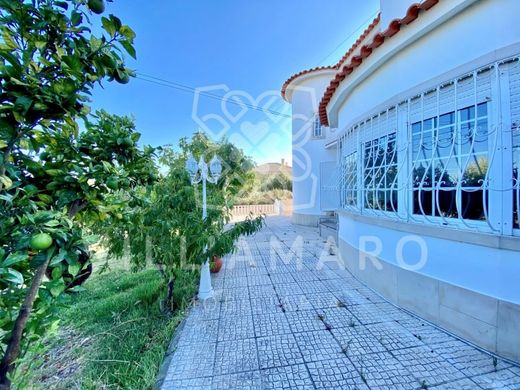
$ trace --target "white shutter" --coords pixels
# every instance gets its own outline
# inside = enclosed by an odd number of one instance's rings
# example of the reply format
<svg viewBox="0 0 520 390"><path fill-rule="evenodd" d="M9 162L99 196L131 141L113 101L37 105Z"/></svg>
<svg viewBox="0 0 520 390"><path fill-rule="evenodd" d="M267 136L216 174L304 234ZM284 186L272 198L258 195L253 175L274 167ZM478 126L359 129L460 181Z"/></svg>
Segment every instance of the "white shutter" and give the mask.
<svg viewBox="0 0 520 390"><path fill-rule="evenodd" d="M511 116L511 123L515 126L520 126L520 60L515 60L514 62L508 63L505 67L509 74L509 81Z"/></svg>

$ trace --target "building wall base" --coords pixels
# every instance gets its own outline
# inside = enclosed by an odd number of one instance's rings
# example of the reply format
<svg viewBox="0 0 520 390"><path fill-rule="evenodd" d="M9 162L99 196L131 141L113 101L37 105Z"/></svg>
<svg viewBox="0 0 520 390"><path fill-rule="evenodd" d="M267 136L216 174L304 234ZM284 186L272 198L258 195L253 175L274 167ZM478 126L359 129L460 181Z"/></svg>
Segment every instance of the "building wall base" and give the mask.
<svg viewBox="0 0 520 390"><path fill-rule="evenodd" d="M520 363L520 305L502 300L463 288L431 277L404 269L378 258L371 261L362 256L367 261L360 261L360 251L341 238L339 238L339 253L348 270L357 278L376 291L391 302L486 350L513 361Z"/></svg>

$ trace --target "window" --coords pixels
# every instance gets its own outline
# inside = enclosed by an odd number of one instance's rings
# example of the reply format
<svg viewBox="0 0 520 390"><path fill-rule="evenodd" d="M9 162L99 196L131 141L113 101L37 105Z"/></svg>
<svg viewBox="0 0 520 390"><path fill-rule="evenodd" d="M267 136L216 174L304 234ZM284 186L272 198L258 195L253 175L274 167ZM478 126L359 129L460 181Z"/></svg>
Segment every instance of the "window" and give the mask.
<svg viewBox="0 0 520 390"><path fill-rule="evenodd" d="M474 220L486 220L487 196L484 192L488 166L488 110L487 103L480 103L457 111L448 113L412 124L412 153L413 169L412 173L413 189L413 213L428 216L440 216L446 218L460 218Z"/></svg>
<svg viewBox="0 0 520 390"><path fill-rule="evenodd" d="M313 136L316 137L322 137L322 125L318 115L316 114L314 118L313 129Z"/></svg>
<svg viewBox="0 0 520 390"><path fill-rule="evenodd" d="M396 142L396 132L365 143L364 144L364 172L363 179L364 193L363 204L365 208L397 212L397 165Z"/></svg>
<svg viewBox="0 0 520 390"><path fill-rule="evenodd" d="M519 220L520 200L520 179L519 175L520 165L520 127L515 127L513 130L513 144L512 142L513 148L513 202L513 228L518 229L520 228Z"/></svg>
<svg viewBox="0 0 520 390"><path fill-rule="evenodd" d="M344 175L344 206L357 206L358 193L357 176L357 152L354 152L344 158L344 165L343 169Z"/></svg>

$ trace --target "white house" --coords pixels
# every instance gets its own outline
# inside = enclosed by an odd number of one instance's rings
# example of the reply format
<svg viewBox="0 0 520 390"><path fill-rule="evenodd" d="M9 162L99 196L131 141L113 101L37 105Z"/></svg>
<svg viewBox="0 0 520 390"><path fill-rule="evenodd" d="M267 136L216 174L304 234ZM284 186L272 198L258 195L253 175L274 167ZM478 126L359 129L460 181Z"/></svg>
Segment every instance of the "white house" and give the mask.
<svg viewBox="0 0 520 390"><path fill-rule="evenodd" d="M520 165L520 0L426 0L412 4L412 0L381 0L380 13L337 64L303 71L289 78L282 88L282 96L293 105L293 127L294 223L315 225L324 212L335 211L338 217L338 242L343 261L352 273L393 302L486 349L504 357L520 361L520 184L518 169Z"/></svg>

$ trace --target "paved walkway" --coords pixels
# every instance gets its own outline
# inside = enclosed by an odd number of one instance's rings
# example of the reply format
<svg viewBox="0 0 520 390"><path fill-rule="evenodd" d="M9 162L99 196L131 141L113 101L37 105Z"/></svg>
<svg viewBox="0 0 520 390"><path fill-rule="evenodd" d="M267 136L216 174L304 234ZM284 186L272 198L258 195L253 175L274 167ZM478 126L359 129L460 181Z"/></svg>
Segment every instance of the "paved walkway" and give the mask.
<svg viewBox="0 0 520 390"><path fill-rule="evenodd" d="M340 267L315 229L293 226L284 218L269 218L265 229L243 242L243 249L231 259L226 259L226 266L213 280L216 298L194 306L172 343L171 358L162 389L441 389L520 389L520 368L493 357L410 315L387 302ZM300 251L303 264L299 267L296 260Z"/></svg>

